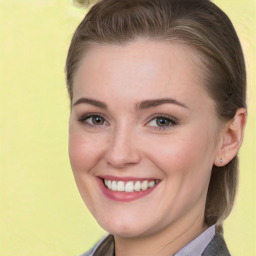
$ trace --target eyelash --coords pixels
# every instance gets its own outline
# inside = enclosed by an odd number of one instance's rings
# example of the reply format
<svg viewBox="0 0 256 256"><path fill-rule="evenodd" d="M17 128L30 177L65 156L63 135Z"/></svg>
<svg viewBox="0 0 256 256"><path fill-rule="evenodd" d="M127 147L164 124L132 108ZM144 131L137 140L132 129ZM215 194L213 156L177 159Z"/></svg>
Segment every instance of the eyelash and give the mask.
<svg viewBox="0 0 256 256"><path fill-rule="evenodd" d="M146 123L148 124L153 121L159 119L163 119L169 122L169 124L168 125L163 127L160 126L154 127L159 130L163 130L170 129L177 125L178 123L177 119L168 115L164 114L155 114L150 120L150 121Z"/></svg>
<svg viewBox="0 0 256 256"><path fill-rule="evenodd" d="M161 118L169 123L167 126L162 126L164 127L158 126L154 127L159 130L164 130L172 128L176 125L178 124L177 119L168 115L162 114L157 114L152 117L151 118L147 123L148 124L153 121ZM102 118L104 122L106 122L108 123L105 118L101 114L95 113L91 113L89 114L84 115L77 120L82 123L83 123L88 126L94 128L102 128L100 127L104 125L101 125L91 124L87 122L90 118L97 117Z"/></svg>
<svg viewBox="0 0 256 256"><path fill-rule="evenodd" d="M101 114L95 113L91 113L84 115L77 120L82 123L83 123L88 126L94 128L101 128L99 127L103 125L101 125L91 124L87 122L85 121L87 121L91 118L95 117L99 117L103 119L104 122L107 122L105 118Z"/></svg>

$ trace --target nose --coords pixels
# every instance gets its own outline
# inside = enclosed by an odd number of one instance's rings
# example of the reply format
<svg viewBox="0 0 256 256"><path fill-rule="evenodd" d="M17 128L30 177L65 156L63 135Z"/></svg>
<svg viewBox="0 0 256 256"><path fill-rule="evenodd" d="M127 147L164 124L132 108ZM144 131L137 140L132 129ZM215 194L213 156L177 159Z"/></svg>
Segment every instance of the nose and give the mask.
<svg viewBox="0 0 256 256"><path fill-rule="evenodd" d="M109 141L109 145L107 145L107 148L105 156L106 162L113 167L118 168L123 168L129 165L135 164L139 162L140 162L141 158L139 150L136 145L136 140L133 132L129 128L125 127L120 127L120 128L113 132Z"/></svg>

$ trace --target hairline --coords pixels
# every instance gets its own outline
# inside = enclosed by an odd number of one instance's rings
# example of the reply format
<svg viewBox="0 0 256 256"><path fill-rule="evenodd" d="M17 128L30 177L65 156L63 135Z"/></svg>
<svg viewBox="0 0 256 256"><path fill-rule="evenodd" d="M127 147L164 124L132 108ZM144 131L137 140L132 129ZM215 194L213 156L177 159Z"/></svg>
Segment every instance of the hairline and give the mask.
<svg viewBox="0 0 256 256"><path fill-rule="evenodd" d="M170 43L174 42L175 43L182 44L187 47L191 49L191 55L193 56L193 60L197 66L198 71L197 73L198 77L202 84L206 84L207 80L206 75L211 71L207 67L209 64L208 56L201 50L193 44L187 40L181 39L176 37L168 36L150 36L144 35L146 36L139 36L132 38L128 38L122 41L110 41L112 40L106 41L101 40L95 41L91 40L82 44L83 50L79 61L77 61L75 69L72 76L72 83L73 84L69 85L72 91L70 101L72 105L73 99L73 93L74 79L86 55L90 50L98 47L111 46L118 47L127 46L134 43L141 41L145 41L163 43ZM205 88L209 97L215 101L211 94ZM207 87L206 85L203 87Z"/></svg>

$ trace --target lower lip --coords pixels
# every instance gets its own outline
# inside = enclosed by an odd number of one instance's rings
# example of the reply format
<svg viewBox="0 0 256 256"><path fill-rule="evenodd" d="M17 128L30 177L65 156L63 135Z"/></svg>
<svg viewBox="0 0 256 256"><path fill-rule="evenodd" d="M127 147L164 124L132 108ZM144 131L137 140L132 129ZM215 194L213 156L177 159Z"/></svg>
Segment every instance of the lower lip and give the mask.
<svg viewBox="0 0 256 256"><path fill-rule="evenodd" d="M109 189L105 187L101 178L97 178L97 181L103 194L108 198L115 201L126 202L128 202L136 200L141 198L144 197L149 194L157 187L159 183L155 185L155 186L144 191L132 192L121 192L109 190Z"/></svg>

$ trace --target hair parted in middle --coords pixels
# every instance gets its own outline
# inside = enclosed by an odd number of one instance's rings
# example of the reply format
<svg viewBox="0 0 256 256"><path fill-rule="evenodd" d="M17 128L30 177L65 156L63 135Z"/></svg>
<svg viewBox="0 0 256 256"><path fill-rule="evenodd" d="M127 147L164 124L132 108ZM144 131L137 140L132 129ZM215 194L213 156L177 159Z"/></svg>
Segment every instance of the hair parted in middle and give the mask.
<svg viewBox="0 0 256 256"><path fill-rule="evenodd" d="M66 76L67 86L71 103L73 98L72 89L74 76L85 53L92 47L105 44L122 45L140 40L176 41L192 46L200 58L202 67L202 76L206 90L211 98L215 101L216 113L221 121L232 120L238 108L246 108L246 72L242 49L236 32L230 20L225 13L209 0L99 0L93 5L74 33L69 50L66 62ZM235 198L238 176L238 159L236 155L226 166L218 167L213 165L211 178L207 196L205 212L205 221L208 226L217 223L220 230L224 219L228 216L232 208ZM88 5L89 1L75 0Z"/></svg>

